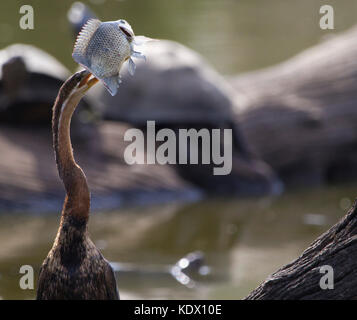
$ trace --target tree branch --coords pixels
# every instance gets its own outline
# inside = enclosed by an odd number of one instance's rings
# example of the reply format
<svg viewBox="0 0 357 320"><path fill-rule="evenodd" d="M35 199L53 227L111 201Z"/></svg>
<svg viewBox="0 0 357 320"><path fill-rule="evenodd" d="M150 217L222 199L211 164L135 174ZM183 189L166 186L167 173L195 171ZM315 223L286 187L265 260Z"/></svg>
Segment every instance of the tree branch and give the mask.
<svg viewBox="0 0 357 320"><path fill-rule="evenodd" d="M303 253L299 258L275 272L258 287L248 295L245 299L249 300L282 299L292 300L305 299L357 299L357 200L354 205L343 219L331 228L311 244ZM334 288L322 290L320 286L320 280L324 274L320 273L320 268L325 265L330 265L334 271Z"/></svg>

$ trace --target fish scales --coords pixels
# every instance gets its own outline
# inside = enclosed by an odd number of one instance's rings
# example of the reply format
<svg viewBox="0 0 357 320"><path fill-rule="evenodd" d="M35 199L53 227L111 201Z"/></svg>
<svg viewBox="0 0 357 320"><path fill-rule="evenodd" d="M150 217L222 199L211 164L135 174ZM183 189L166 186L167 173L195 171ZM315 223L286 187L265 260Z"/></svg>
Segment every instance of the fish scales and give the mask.
<svg viewBox="0 0 357 320"><path fill-rule="evenodd" d="M87 60L91 61L90 68L101 78L109 77L117 74L125 60L127 60L130 56L130 45L124 34L114 25L108 23L104 23L94 32L92 39L89 43L87 48L86 57Z"/></svg>
<svg viewBox="0 0 357 320"><path fill-rule="evenodd" d="M95 76L103 82L105 86L112 95L117 94L117 89L121 81L119 73L122 66L125 61L129 60L129 72L134 75L135 65L131 57L145 59L145 56L135 50L134 45L139 45L151 39L142 36L136 37L130 25L124 20L102 22L96 19L90 19L80 32L77 38L72 55L75 61L83 66Z"/></svg>

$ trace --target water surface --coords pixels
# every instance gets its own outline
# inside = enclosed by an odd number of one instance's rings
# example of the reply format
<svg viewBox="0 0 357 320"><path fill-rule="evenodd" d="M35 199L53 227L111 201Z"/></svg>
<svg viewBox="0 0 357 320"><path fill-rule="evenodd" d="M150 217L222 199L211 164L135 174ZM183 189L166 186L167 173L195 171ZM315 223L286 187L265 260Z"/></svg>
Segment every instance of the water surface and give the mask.
<svg viewBox="0 0 357 320"><path fill-rule="evenodd" d="M238 299L245 296L275 270L300 255L305 248L317 237L338 221L345 213L355 196L356 185L332 186L325 189L304 190L284 195L276 199L220 199L188 204L181 204L127 209L114 212L92 214L89 228L92 239L102 251L106 258L112 261L131 264L132 272L118 272L118 285L123 299ZM31 299L35 297L34 290L21 290L18 283L21 276L18 271L22 265L32 265L37 271L52 245L58 225L59 219L58 215L0 214L0 296L4 299ZM191 290L180 284L169 274L160 271L167 265L171 265L188 253L197 250L202 251L211 270L211 276L197 278L199 284Z"/></svg>

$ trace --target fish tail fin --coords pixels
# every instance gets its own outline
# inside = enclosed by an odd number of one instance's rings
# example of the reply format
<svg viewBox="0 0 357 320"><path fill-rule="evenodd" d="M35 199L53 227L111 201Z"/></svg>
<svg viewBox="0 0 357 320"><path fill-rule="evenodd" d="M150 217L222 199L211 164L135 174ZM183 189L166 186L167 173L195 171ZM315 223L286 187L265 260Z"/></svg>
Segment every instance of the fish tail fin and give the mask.
<svg viewBox="0 0 357 320"><path fill-rule="evenodd" d="M86 60L85 56L86 50L91 39L96 30L98 29L101 23L101 21L97 19L90 19L83 27L77 37L74 47L72 55L73 59L77 62L81 64L85 64Z"/></svg>

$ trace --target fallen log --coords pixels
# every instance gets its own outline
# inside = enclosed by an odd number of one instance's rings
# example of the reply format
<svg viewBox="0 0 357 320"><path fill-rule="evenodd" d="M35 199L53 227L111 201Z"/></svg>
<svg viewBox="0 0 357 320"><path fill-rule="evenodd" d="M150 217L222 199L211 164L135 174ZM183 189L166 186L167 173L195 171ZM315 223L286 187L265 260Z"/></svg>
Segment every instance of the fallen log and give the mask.
<svg viewBox="0 0 357 320"><path fill-rule="evenodd" d="M244 299L251 300L299 300L322 299L357 299L357 200L354 205L343 219L318 238L305 250L301 256L294 261L278 270L270 276L258 287ZM320 285L320 281L326 271L326 266L332 267L333 273L333 277L332 281L333 285L330 289Z"/></svg>
<svg viewBox="0 0 357 320"><path fill-rule="evenodd" d="M273 168L287 184L320 184L325 182L343 180L357 177L356 165L357 161L357 59L357 27L340 35L332 37L285 62L267 69L235 77L231 82L236 90L236 120L249 145L253 147L253 151Z"/></svg>
<svg viewBox="0 0 357 320"><path fill-rule="evenodd" d="M126 205L150 204L169 201L198 199L206 193L215 194L251 195L276 194L282 192L282 185L271 168L257 158L249 156L245 151L245 144L236 125L232 120L230 90L225 89L224 80L216 82L219 76L195 53L179 44L168 41L160 41L150 64L138 65L135 81L126 77L117 99L105 100L102 106L105 110L103 121L99 122L100 106L99 92L107 91L99 85L83 99L73 118L71 133L76 151L74 155L86 173L93 196L92 209L113 209ZM52 113L51 109L59 88L69 73L59 62L38 48L25 45L13 45L0 51L0 213L10 211L57 212L63 203L64 191L57 174L53 153L50 128ZM180 128L207 129L232 129L233 143L232 157L227 156L227 166L232 168L229 175L216 175L212 173L215 167L221 167L223 163L197 164L177 164L138 164L130 165L125 161L124 152L128 144L124 139L126 130L135 127L147 132L146 120L158 121L157 129L170 128L177 132ZM142 153L146 159L147 148ZM200 153L201 146L197 143L197 148Z"/></svg>
<svg viewBox="0 0 357 320"><path fill-rule="evenodd" d="M108 121L98 123L96 129L87 142L74 140L75 156L85 172L91 189L93 210L110 210L129 205L133 205L161 203L176 200L189 200L196 199L201 196L200 192L178 176L174 169L169 166L162 166L157 164L148 166L126 164L123 156L126 145L123 136L129 126L122 123L114 123ZM47 213L58 212L62 205L65 194L56 170L52 144L51 131L47 128L16 127L2 125L0 135L0 213L13 211L26 212Z"/></svg>

